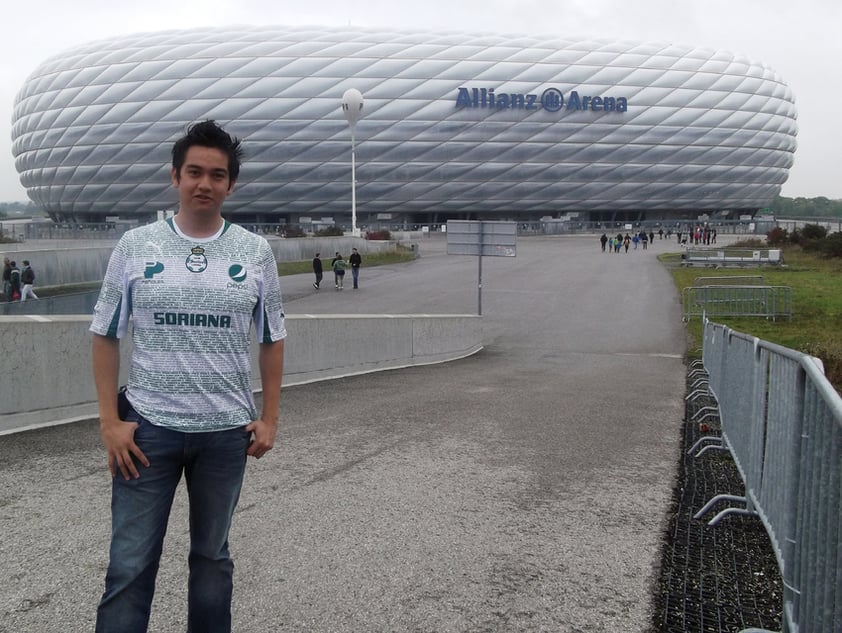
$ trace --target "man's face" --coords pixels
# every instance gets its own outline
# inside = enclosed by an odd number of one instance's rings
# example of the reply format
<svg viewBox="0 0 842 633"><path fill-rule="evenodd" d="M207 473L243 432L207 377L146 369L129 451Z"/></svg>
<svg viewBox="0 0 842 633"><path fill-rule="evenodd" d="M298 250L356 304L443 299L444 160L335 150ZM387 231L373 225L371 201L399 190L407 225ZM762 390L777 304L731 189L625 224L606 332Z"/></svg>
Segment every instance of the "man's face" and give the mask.
<svg viewBox="0 0 842 633"><path fill-rule="evenodd" d="M228 169L228 156L219 149L193 145L187 151L184 162L179 174L173 167L171 174L173 184L179 192L180 212L207 214L219 214L224 200L233 190L235 182L231 181Z"/></svg>

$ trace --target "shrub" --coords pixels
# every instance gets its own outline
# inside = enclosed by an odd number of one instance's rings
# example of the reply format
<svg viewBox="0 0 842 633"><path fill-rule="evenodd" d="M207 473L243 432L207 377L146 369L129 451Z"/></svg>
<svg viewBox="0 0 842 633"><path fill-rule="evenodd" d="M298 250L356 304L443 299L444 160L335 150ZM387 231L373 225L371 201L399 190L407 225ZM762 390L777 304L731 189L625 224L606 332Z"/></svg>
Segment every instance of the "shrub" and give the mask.
<svg viewBox="0 0 842 633"><path fill-rule="evenodd" d="M341 228L335 225L331 225L323 228L315 232L315 235L321 237L328 237L343 236L344 234Z"/></svg>
<svg viewBox="0 0 842 633"><path fill-rule="evenodd" d="M386 241L391 240L391 234L389 230L380 230L376 231L368 231L366 234L366 239L373 240L384 240Z"/></svg>
<svg viewBox="0 0 842 633"><path fill-rule="evenodd" d="M829 257L842 258L842 232L835 232L823 240L824 249L823 250L824 254Z"/></svg>
<svg viewBox="0 0 842 633"><path fill-rule="evenodd" d="M295 225L292 225L284 228L284 236L287 238L299 238L307 236L305 232L300 226Z"/></svg>
<svg viewBox="0 0 842 633"><path fill-rule="evenodd" d="M820 240L827 237L828 231L826 227L816 224L807 224L800 231L801 238L805 240Z"/></svg>
<svg viewBox="0 0 842 633"><path fill-rule="evenodd" d="M807 251L818 253L825 257L832 258L842 258L842 233L836 232L823 239L812 240L804 244L803 249Z"/></svg>
<svg viewBox="0 0 842 633"><path fill-rule="evenodd" d="M775 227L767 232L767 237L766 235L767 243L771 246L780 246L787 242L789 237L787 230L780 227Z"/></svg>

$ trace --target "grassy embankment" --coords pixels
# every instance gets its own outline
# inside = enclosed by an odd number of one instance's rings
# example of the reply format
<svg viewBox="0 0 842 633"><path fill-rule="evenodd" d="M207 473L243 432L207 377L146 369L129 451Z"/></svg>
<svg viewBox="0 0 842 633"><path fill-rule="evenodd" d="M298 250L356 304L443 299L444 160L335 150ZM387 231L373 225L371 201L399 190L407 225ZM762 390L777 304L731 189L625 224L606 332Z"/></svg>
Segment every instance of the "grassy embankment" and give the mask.
<svg viewBox="0 0 842 633"><path fill-rule="evenodd" d="M376 253L363 254L363 265L365 268L383 265L408 262L414 259L413 251L404 247L399 247L395 250ZM102 283L96 282L89 283L71 284L63 286L36 287L36 291L40 298L58 295L85 292L99 289ZM279 275L283 276L307 273L312 274L312 260L293 262L278 262ZM332 257L323 258L324 270L330 273L330 264Z"/></svg>
<svg viewBox="0 0 842 633"><path fill-rule="evenodd" d="M399 246L396 250L374 253L361 254L363 259L363 267L369 267L408 262L415 258L411 249ZM313 274L312 260L295 262L280 262L278 265L279 274L282 276L307 273ZM330 272L330 264L333 257L323 257L322 260L325 272ZM347 255L345 258L347 263Z"/></svg>
<svg viewBox="0 0 842 633"><path fill-rule="evenodd" d="M762 275L767 286L790 286L793 290L793 319L773 321L758 317L746 318L717 317L716 321L743 333L818 357L824 363L826 375L838 391L842 392L842 301L842 260L821 258L794 246L784 248L784 266L766 266L759 268L710 269L681 266L680 253L662 255L660 260L670 267L679 294L683 288L692 286L696 277L715 276ZM702 342L702 324L700 318L695 318L687 324L689 357L700 358Z"/></svg>

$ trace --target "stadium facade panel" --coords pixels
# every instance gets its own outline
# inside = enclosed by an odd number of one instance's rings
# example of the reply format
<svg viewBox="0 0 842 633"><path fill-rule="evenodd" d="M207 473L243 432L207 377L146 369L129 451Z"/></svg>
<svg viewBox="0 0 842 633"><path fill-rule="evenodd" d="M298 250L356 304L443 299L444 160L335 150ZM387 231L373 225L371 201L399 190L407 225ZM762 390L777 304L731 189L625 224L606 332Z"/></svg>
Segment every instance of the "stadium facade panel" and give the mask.
<svg viewBox="0 0 842 633"><path fill-rule="evenodd" d="M477 34L278 27L229 27L146 33L98 41L65 51L43 62L26 81L15 100L12 137L16 166L30 198L56 218L91 221L111 216L146 216L175 204L168 167L172 142L193 122L212 117L244 140L246 159L237 189L225 205L229 215L249 221L350 216L350 129L340 108L341 97L349 87L362 91L366 103L356 130L357 208L360 219L408 214L436 217L532 218L576 211L590 213L755 210L768 204L786 180L796 151L797 117L793 94L785 82L765 64L726 52L665 44Z"/></svg>

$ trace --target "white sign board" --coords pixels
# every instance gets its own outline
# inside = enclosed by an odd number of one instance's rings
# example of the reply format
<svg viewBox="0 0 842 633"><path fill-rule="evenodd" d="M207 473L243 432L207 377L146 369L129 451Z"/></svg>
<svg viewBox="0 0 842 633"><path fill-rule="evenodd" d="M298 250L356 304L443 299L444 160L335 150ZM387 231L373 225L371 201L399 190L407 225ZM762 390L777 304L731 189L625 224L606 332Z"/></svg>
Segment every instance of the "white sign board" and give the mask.
<svg viewBox="0 0 842 633"><path fill-rule="evenodd" d="M517 230L517 223L513 222L489 221L458 221L450 220L447 224L447 254L452 255L463 255L516 257Z"/></svg>

